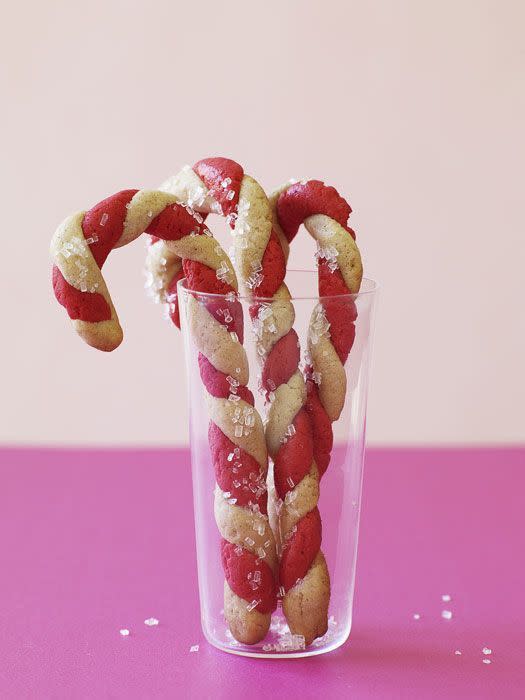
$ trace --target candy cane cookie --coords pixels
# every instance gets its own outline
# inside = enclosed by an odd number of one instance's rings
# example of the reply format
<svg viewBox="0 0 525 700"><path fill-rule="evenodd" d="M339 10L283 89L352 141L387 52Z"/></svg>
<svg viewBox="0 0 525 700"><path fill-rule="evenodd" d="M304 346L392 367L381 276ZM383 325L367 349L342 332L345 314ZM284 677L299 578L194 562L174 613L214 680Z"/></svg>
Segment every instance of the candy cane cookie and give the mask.
<svg viewBox="0 0 525 700"><path fill-rule="evenodd" d="M279 226L274 226L271 206L262 188L235 163L226 159L214 158L198 162L193 169L187 167L165 184L165 188L204 213L221 212L227 216L234 236L234 262L243 290L248 296L268 298L265 302L254 301L251 313L262 363L261 386L270 402L266 434L268 449L274 460L275 487L281 500L278 504L281 536L276 532L281 547L280 580L284 611L292 633L304 636L306 645L326 632L330 591L329 575L321 548L321 521L317 507L321 471L315 462L312 426L307 410L307 387L299 369L300 353L297 335L293 329L294 311L284 279L288 252L288 240ZM154 267L159 256L151 255L148 264L152 279L159 280L165 295L169 293L169 277ZM318 433L326 428L323 414L310 414L319 421ZM326 424L331 434L330 421Z"/></svg>
<svg viewBox="0 0 525 700"><path fill-rule="evenodd" d="M280 456L287 462L286 446L278 453L274 472L277 492L285 504L292 498L292 508L282 508L280 529L285 538L280 567L281 583L287 574L284 585L287 592L283 600L283 608L288 621L304 618L304 591L316 582L310 578L322 552L315 553L321 534L320 516L316 506L318 482L328 467L333 442L332 423L339 418L344 405L346 392L346 375L344 367L355 338L356 307L350 295L359 292L362 276L362 264L354 233L347 224L351 208L335 189L319 181L311 180L284 185L270 197L274 231L290 245L302 223L317 243L318 289L320 300L313 311L308 332L307 364L305 368L307 397L304 405L309 416L312 429L314 463L317 469L314 489L310 488L305 478L300 482L288 478L289 467L280 468ZM272 455L288 420L274 413L270 418L266 431L267 445ZM294 570L296 566L304 570L311 560L312 566L298 584L293 585ZM296 531L294 537L286 544L287 533Z"/></svg>
<svg viewBox="0 0 525 700"><path fill-rule="evenodd" d="M268 521L266 485L267 453L262 422L254 407L254 399L248 387L248 364L243 344L243 325L242 310L236 297L237 281L230 260L209 233L200 215L181 205L173 195L157 191L126 190L104 200L87 212L81 212L66 219L54 235L51 246L54 261L53 282L56 298L67 310L76 330L87 343L101 350L112 351L122 341L122 330L100 269L112 249L127 244L145 231L164 241L174 260L174 268L180 265L192 291L226 295L228 302L200 301L190 296L188 300L188 325L199 352L199 366L210 417L208 436L216 478L214 501L215 519L221 535L221 558L225 576L224 591L224 613L233 635L241 643L254 644L264 638L269 628L271 613L276 608L276 582L277 558L274 538Z"/></svg>

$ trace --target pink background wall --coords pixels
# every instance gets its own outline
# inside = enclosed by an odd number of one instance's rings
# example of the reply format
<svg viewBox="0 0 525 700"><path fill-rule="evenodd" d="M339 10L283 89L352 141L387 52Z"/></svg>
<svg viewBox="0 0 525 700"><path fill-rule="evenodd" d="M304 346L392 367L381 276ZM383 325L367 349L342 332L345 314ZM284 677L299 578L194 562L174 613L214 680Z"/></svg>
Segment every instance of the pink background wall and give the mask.
<svg viewBox="0 0 525 700"><path fill-rule="evenodd" d="M518 1L364 2L267 1L262 2L31 2L12 4L0 30L0 75L5 102L0 118L2 211L4 259L2 298L2 400L0 404L0 440L4 442L184 443L187 437L181 341L143 296L141 271L144 251L141 241L112 255L106 273L126 332L125 344L111 356L100 355L81 344L51 297L48 243L54 229L66 214L84 208L123 187L153 187L185 163L216 154L234 157L269 190L291 177L317 177L335 185L351 202L367 274L382 282L370 407L369 434L371 443L505 442L523 440L525 381L523 186L525 102L524 4ZM304 234L302 248L295 247L291 264L309 265L313 248Z"/></svg>

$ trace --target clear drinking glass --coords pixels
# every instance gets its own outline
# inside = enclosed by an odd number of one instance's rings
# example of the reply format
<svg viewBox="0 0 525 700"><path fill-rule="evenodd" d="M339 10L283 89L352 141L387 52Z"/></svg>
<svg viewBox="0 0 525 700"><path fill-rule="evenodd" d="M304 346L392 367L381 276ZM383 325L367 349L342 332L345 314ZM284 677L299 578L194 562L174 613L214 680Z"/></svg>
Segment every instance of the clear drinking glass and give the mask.
<svg viewBox="0 0 525 700"><path fill-rule="evenodd" d="M215 647L231 653L255 657L301 657L326 653L342 645L348 638L351 630L365 440L367 395L377 286L373 280L363 279L360 294L339 296L336 301L357 309L355 340L345 365L347 387L344 408L338 420L332 424L334 440L330 463L320 482L320 496L318 505L322 522L322 550L326 558L331 587L327 632L307 646L295 635L291 635L280 602L272 615L270 628L265 638L253 645L242 644L233 637L224 616L224 576L220 554L221 538L215 521L214 510L215 474L208 441L209 411L206 400L206 393L200 374L197 350L188 321L190 298L206 305L226 303L227 297L192 292L186 288L184 279L179 282L178 291L182 329L184 337L190 407L190 438L199 587L202 628L206 638ZM317 289L317 272L291 270L287 274L286 282L290 290L295 311L294 328L299 338L303 365L309 325L313 310L321 303L335 299L331 297L321 299L311 292ZM257 350L257 340L251 324L249 309L253 303L268 303L272 300L239 297L244 316L244 344L247 354L250 372L249 386L255 398L255 406L264 422L269 407L257 385L261 370L261 358ZM272 464L271 459L268 475L269 499L272 492Z"/></svg>

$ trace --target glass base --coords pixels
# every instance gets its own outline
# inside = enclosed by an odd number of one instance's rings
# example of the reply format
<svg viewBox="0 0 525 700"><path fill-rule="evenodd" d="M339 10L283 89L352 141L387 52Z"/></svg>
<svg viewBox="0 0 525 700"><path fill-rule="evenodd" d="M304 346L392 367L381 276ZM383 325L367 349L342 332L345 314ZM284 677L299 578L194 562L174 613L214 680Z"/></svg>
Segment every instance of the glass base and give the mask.
<svg viewBox="0 0 525 700"><path fill-rule="evenodd" d="M269 632L263 642L253 646L245 645L236 641L226 625L224 632L224 642L217 636L212 636L203 628L204 635L209 643L216 648L227 653L242 656L256 658L273 658L277 659L288 658L303 658L328 653L340 647L348 640L351 629L351 623L342 629L332 615L329 619L329 628L324 636L314 640L308 647L304 647L304 640L298 639L291 634L281 610L277 610L272 617L272 621Z"/></svg>

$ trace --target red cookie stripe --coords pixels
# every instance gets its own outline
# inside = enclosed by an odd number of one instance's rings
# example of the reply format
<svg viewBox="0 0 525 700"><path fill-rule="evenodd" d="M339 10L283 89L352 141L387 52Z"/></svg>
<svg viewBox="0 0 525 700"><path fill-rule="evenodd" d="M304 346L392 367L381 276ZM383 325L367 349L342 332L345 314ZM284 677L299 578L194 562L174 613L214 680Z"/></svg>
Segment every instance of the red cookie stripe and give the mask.
<svg viewBox="0 0 525 700"><path fill-rule="evenodd" d="M223 214L226 216L236 211L238 204L240 188L244 172L241 166L234 161L224 158L217 157L202 160L196 163L193 167L194 172L199 176L209 190L209 194L221 205Z"/></svg>
<svg viewBox="0 0 525 700"><path fill-rule="evenodd" d="M319 511L317 507L297 522L297 528L292 537L284 543L279 573L280 582L287 593L291 588L307 574L321 546L322 534L322 526Z"/></svg>
<svg viewBox="0 0 525 700"><path fill-rule="evenodd" d="M198 360L201 378L208 392L212 395L218 398L228 398L233 394L238 396L247 403L254 407L254 398L252 393L246 386L240 385L232 387L232 379L236 381L236 376L229 377L230 381L228 381L227 375L215 368L207 358L200 352Z"/></svg>
<svg viewBox="0 0 525 700"><path fill-rule="evenodd" d="M258 507L261 514L267 515L267 495L265 477L257 460L236 445L224 434L216 424L210 422L208 436L216 480L221 490L228 495L227 499L235 499L234 505L253 508Z"/></svg>
<svg viewBox="0 0 525 700"><path fill-rule="evenodd" d="M276 233L273 229L261 262L262 270L262 279L259 285L253 290L253 294L260 298L272 298L283 282L286 274L286 262L285 255Z"/></svg>
<svg viewBox="0 0 525 700"><path fill-rule="evenodd" d="M92 254L100 269L122 234L127 212L127 206L138 190L132 189L121 191L103 200L86 212L82 226L84 236L86 240L94 239L94 242L89 244Z"/></svg>
<svg viewBox="0 0 525 700"><path fill-rule="evenodd" d="M79 320L89 322L99 322L111 319L111 309L104 296L98 293L82 292L71 285L67 282L58 268L53 265L52 274L52 281L54 293L57 300L61 305L65 307L69 316L73 320Z"/></svg>
<svg viewBox="0 0 525 700"><path fill-rule="evenodd" d="M339 269L330 271L325 260L320 260L318 265L319 285L319 291L327 319L330 324L331 341L342 363L346 362L355 338L355 327L354 323L357 317L357 310L353 299L348 296L350 292Z"/></svg>
<svg viewBox="0 0 525 700"><path fill-rule="evenodd" d="M355 238L355 235L347 225L348 218L352 210L344 198L339 195L336 189L316 180L310 180L304 183L295 183L288 188L279 196L277 204L277 212L280 224L287 238L291 242L295 236L301 224L310 216L317 214L323 214L334 219Z"/></svg>
<svg viewBox="0 0 525 700"><path fill-rule="evenodd" d="M254 608L261 613L270 613L276 608L276 592L274 582L273 572L267 564L259 559L252 552L222 539L221 544L221 554L223 567L228 584L234 593L245 600L255 603Z"/></svg>
<svg viewBox="0 0 525 700"><path fill-rule="evenodd" d="M244 333L243 312L241 303L236 299L229 301L222 298L218 299L211 297L205 299L205 304L208 311L217 321L227 328L228 332L235 332L239 338L239 342L243 345L244 339ZM234 290L230 287L229 292Z"/></svg>
<svg viewBox="0 0 525 700"><path fill-rule="evenodd" d="M178 240L190 234L201 235L205 235L208 230L204 221L197 222L193 215L185 207L178 204L166 206L150 223L147 229L147 233L154 237L160 238L166 241L174 240Z"/></svg>
<svg viewBox="0 0 525 700"><path fill-rule="evenodd" d="M267 357L262 370L261 379L261 384L267 395L277 387L284 383L288 382L297 369L300 361L300 351L298 337L294 329L291 329L286 335L279 339L271 349Z"/></svg>
<svg viewBox="0 0 525 700"><path fill-rule="evenodd" d="M333 445L333 434L332 425L328 415L320 400L317 386L311 379L306 382L307 388L307 401L305 407L310 418L313 432L313 455L320 477L324 474L329 464L331 452Z"/></svg>
<svg viewBox="0 0 525 700"><path fill-rule="evenodd" d="M314 448L310 420L306 410L302 407L295 417L292 424L295 430L294 434L286 438L274 459L274 477L276 492L283 501L287 493L295 488L309 472L313 461Z"/></svg>

